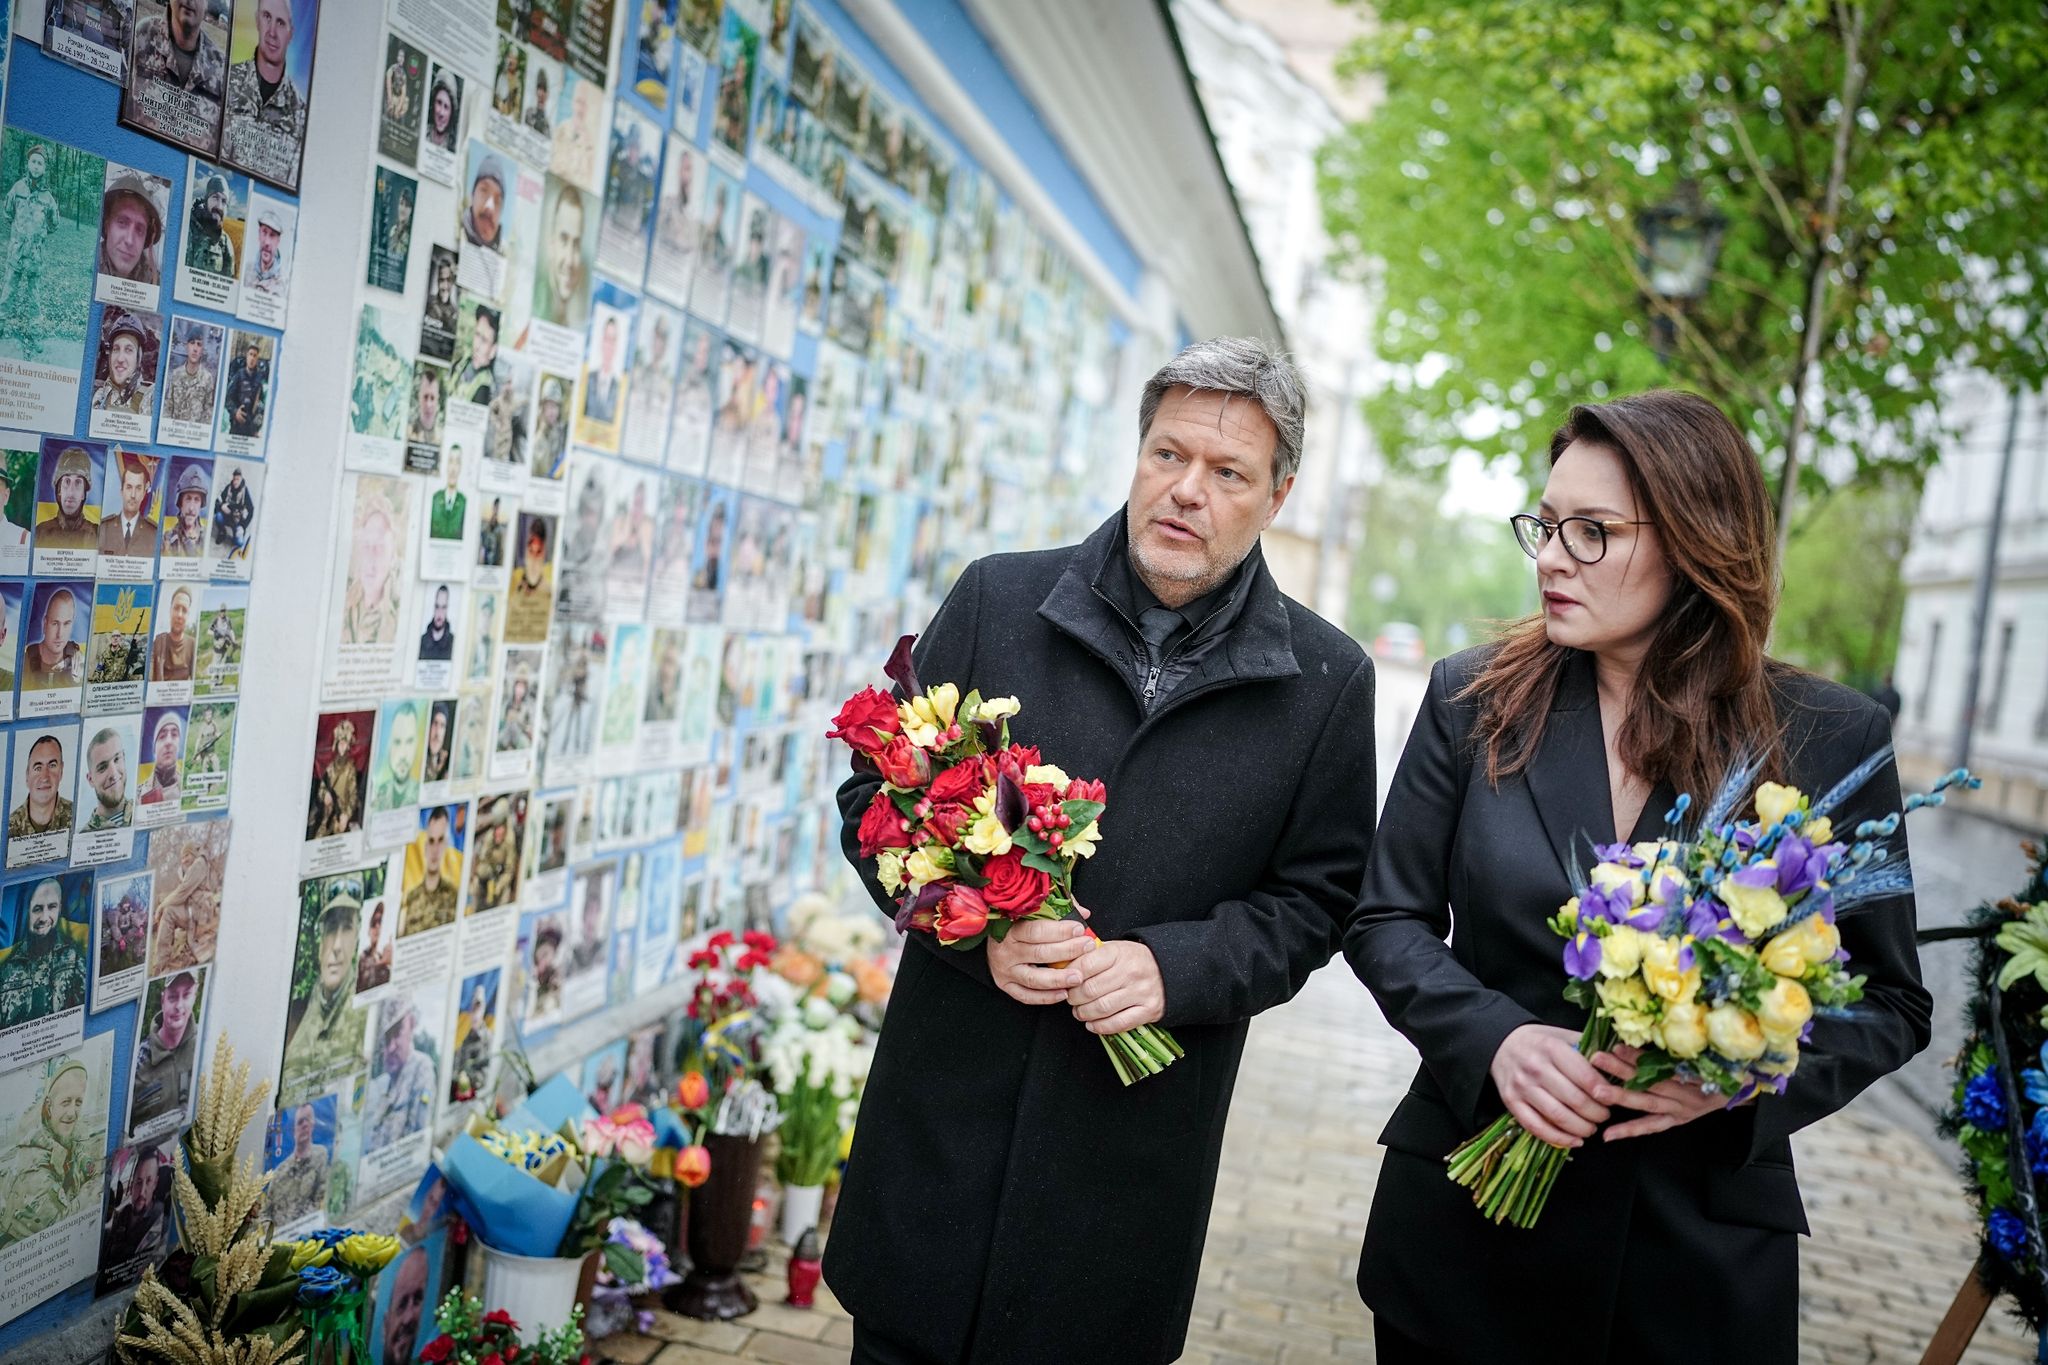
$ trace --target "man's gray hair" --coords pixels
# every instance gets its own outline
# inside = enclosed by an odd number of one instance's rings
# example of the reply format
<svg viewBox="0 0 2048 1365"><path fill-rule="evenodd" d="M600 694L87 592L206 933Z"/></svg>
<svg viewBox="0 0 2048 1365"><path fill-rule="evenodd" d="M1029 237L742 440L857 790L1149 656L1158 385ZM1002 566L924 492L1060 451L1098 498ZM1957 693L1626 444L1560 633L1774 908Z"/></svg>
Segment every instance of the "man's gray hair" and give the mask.
<svg viewBox="0 0 2048 1365"><path fill-rule="evenodd" d="M1190 344L1165 364L1145 385L1139 409L1141 441L1148 432L1164 394L1176 386L1255 398L1278 433L1273 472L1275 489L1298 472L1302 456L1306 393L1302 378L1292 362L1276 347L1259 337L1218 337Z"/></svg>

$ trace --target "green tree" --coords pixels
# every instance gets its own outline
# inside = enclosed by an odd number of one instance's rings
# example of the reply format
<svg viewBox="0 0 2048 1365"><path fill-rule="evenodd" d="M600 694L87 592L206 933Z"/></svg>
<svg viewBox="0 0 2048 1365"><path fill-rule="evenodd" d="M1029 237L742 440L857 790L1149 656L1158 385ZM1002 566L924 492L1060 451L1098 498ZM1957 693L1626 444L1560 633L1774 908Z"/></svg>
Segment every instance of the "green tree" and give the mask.
<svg viewBox="0 0 2048 1365"><path fill-rule="evenodd" d="M1920 491L1918 479L1893 479L1877 485L1849 487L1818 506L1791 543L1783 567L1783 588L1771 646L1773 655L1863 689L1873 686L1887 674L1896 655L1904 597L1900 566L1908 549Z"/></svg>
<svg viewBox="0 0 2048 1365"><path fill-rule="evenodd" d="M1774 477L1782 473L1808 313L1820 319L1805 380L1815 450L1801 457L1795 489L1822 490L1817 461L1854 478L1927 464L1941 435L1939 377L1966 364L2032 387L2047 368L2048 147L2037 113L2048 101L2048 9L2036 0L1902 0L1830 4L1817 0L1558 0L1377 0L1378 29L1347 58L1347 71L1385 79L1386 101L1323 149L1320 180L1328 225L1341 257L1379 285L1375 346L1398 376L1368 407L1383 448L1397 461L1427 464L1464 445L1491 457L1519 457L1540 479L1542 436L1569 405L1670 383L1710 395L1743 426ZM1668 367L1653 352L1636 215L1692 184L1729 222L1715 277L1704 299L1669 318L1676 335Z"/></svg>
<svg viewBox="0 0 2048 1365"><path fill-rule="evenodd" d="M1441 513L1439 504L1443 488L1433 480L1395 475L1368 491L1360 542L1353 555L1348 627L1354 636L1369 641L1389 622L1409 622L1420 628L1427 653L1433 658L1490 637L1493 623L1518 618L1535 608L1534 567L1516 544L1506 522Z"/></svg>

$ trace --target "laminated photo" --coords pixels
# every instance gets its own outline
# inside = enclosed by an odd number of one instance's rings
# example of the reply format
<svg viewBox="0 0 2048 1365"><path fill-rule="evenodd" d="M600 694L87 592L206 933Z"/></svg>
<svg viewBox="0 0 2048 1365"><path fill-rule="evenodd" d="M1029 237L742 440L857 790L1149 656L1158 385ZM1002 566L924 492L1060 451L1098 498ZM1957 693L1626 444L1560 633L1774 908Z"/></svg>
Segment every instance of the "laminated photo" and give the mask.
<svg viewBox="0 0 2048 1365"><path fill-rule="evenodd" d="M132 854L137 813L136 782L142 714L138 713L108 718L84 726L84 765L78 788L72 856L73 866L89 866L124 860Z"/></svg>
<svg viewBox="0 0 2048 1365"><path fill-rule="evenodd" d="M194 691L197 697L230 697L238 695L246 629L249 588L244 585L214 583L206 587L203 613L198 632L199 645L198 668Z"/></svg>
<svg viewBox="0 0 2048 1365"><path fill-rule="evenodd" d="M339 1096L329 1093L274 1110L265 1134L264 1169L271 1177L265 1193L269 1215L279 1237L303 1236L324 1226L330 1179L336 1165L335 1150L340 1128Z"/></svg>
<svg viewBox="0 0 2048 1365"><path fill-rule="evenodd" d="M658 111L666 112L673 73L676 42L674 0L657 0L639 6L625 60L629 64L626 73L631 90Z"/></svg>
<svg viewBox="0 0 2048 1365"><path fill-rule="evenodd" d="M254 248L245 252L237 311L238 318L272 328L284 328L287 306L287 297L294 258L297 208L262 191L252 189L249 218L254 225Z"/></svg>
<svg viewBox="0 0 2048 1365"><path fill-rule="evenodd" d="M463 863L468 850L469 805L464 803L424 806L417 811L416 828L403 853L402 893L398 933L400 940L455 925L463 881Z"/></svg>
<svg viewBox="0 0 2048 1365"><path fill-rule="evenodd" d="M536 645L547 639L553 606L555 535L555 517L523 510L519 513L515 542L519 549L519 559L511 574L507 591L504 637L510 643Z"/></svg>
<svg viewBox="0 0 2048 1365"><path fill-rule="evenodd" d="M739 483L746 492L767 497L775 491L784 432L783 415L789 403L790 372L788 366L762 358L757 366L758 386L752 414L745 427L743 466Z"/></svg>
<svg viewBox="0 0 2048 1365"><path fill-rule="evenodd" d="M658 766L673 762L679 748L684 661L685 631L671 628L654 628L649 635L650 664L638 727L636 749L642 766Z"/></svg>
<svg viewBox="0 0 2048 1365"><path fill-rule="evenodd" d="M636 765L635 758L641 712L644 700L648 657L647 626L638 622L619 622L613 627L598 738L599 766L608 773Z"/></svg>
<svg viewBox="0 0 2048 1365"><path fill-rule="evenodd" d="M457 342L458 324L457 254L449 247L435 244L430 247L427 277L428 287L422 315L418 350L420 357L446 363L453 359Z"/></svg>
<svg viewBox="0 0 2048 1365"><path fill-rule="evenodd" d="M605 117L607 105L602 81L592 81L571 69L565 71L554 113L550 152L546 167L550 173L595 195L601 189L607 128Z"/></svg>
<svg viewBox="0 0 2048 1365"><path fill-rule="evenodd" d="M452 785L457 699L451 696L434 700L430 704L422 757L421 800L427 804L443 803L448 799Z"/></svg>
<svg viewBox="0 0 2048 1365"><path fill-rule="evenodd" d="M101 1228L95 1294L103 1296L136 1286L146 1269L159 1266L172 1248L170 1213L174 1201L173 1186L178 1160L178 1144L173 1140L162 1143L120 1146L107 1160L105 1205Z"/></svg>
<svg viewBox="0 0 2048 1365"><path fill-rule="evenodd" d="M414 811L419 799L420 750L423 736L426 702L412 697L384 700L377 718L370 773L370 790L366 804L368 841L371 848L391 848L409 839L414 827Z"/></svg>
<svg viewBox="0 0 2048 1365"><path fill-rule="evenodd" d="M692 623L715 622L719 620L727 570L729 526L735 517L737 493L727 488L710 487L704 501L695 545L686 617Z"/></svg>
<svg viewBox="0 0 2048 1365"><path fill-rule="evenodd" d="M208 550L208 575L213 578L247 582L251 575L251 561L264 477L264 466L246 458L222 457L216 461Z"/></svg>
<svg viewBox="0 0 2048 1365"><path fill-rule="evenodd" d="M133 20L133 0L103 0L96 4L51 3L44 6L42 45L47 54L120 85L125 75L127 58L127 39ZM0 36L6 36L4 24L0 23Z"/></svg>
<svg viewBox="0 0 2048 1365"><path fill-rule="evenodd" d="M104 196L106 161L101 157L9 127L0 136L0 183L5 185L6 254L0 289L0 425L66 433L75 431L75 411L87 355L87 322L96 276L93 234L78 230L76 206Z"/></svg>
<svg viewBox="0 0 2048 1365"><path fill-rule="evenodd" d="M677 61L671 99L672 124L675 129L693 141L700 139L707 93L710 87L711 69L704 55L691 46L679 46L677 54Z"/></svg>
<svg viewBox="0 0 2048 1365"><path fill-rule="evenodd" d="M608 281L600 281L595 290L588 347L583 362L576 401L574 429L576 443L610 453L618 451L624 413L626 348L632 331L635 302L632 296Z"/></svg>
<svg viewBox="0 0 2048 1365"><path fill-rule="evenodd" d="M535 832L528 842L528 870L523 891L524 905L534 908L555 904L562 899L566 890L567 869L570 859L570 828L576 796L572 790L538 798L540 812Z"/></svg>
<svg viewBox="0 0 2048 1365"><path fill-rule="evenodd" d="M654 557L646 619L657 625L678 626L685 622L697 515L704 493L702 484L693 479L670 477L660 480L659 501L655 514Z"/></svg>
<svg viewBox="0 0 2048 1365"><path fill-rule="evenodd" d="M37 575L92 574L97 563L99 511L103 500L106 444L45 436L42 442L36 489L33 570Z"/></svg>
<svg viewBox="0 0 2048 1365"><path fill-rule="evenodd" d="M605 614L605 589L610 537L605 521L611 480L623 472L617 464L587 452L577 452L570 460L567 480L571 490L571 508L563 523L556 563L557 590L555 605L556 618L584 621L597 620Z"/></svg>
<svg viewBox="0 0 2048 1365"><path fill-rule="evenodd" d="M390 981L393 966L397 918L389 912L383 899L377 899L363 918L356 965L355 993L359 1003L368 998L380 998Z"/></svg>
<svg viewBox="0 0 2048 1365"><path fill-rule="evenodd" d="M677 19L678 36L684 44L707 58L715 57L724 0L679 0Z"/></svg>
<svg viewBox="0 0 2048 1365"><path fill-rule="evenodd" d="M345 459L346 467L381 474L396 474L402 469L404 449L403 437L412 366L393 339L402 335L398 312L365 303L358 317L349 409L350 420Z"/></svg>
<svg viewBox="0 0 2048 1365"><path fill-rule="evenodd" d="M526 493L527 475L526 454L536 370L532 358L515 353L505 358L505 381L494 390L484 408L484 424L479 442L484 456L479 480L481 488L493 492L518 495Z"/></svg>
<svg viewBox="0 0 2048 1365"><path fill-rule="evenodd" d="M9 1210L20 1209L0 1227L0 1324L8 1323L62 1289L92 1277L98 1262L104 1169L111 1106L114 1034L105 1031L39 1063L0 1076L0 1163L9 1172L5 1197Z"/></svg>
<svg viewBox="0 0 2048 1365"><path fill-rule="evenodd" d="M239 268L246 231L250 187L247 177L216 166L195 156L188 159L185 218L174 289L176 300L233 313L237 305L239 292Z"/></svg>
<svg viewBox="0 0 2048 1365"><path fill-rule="evenodd" d="M452 688L459 644L457 627L464 589L461 584L449 581L434 582L430 580L423 584L421 624L415 656L414 685L424 691L439 692Z"/></svg>
<svg viewBox="0 0 2048 1365"><path fill-rule="evenodd" d="M16 715L26 718L73 714L79 710L86 678L94 586L90 580L39 580L29 586L28 617L23 629L26 641L17 675L20 691Z"/></svg>
<svg viewBox="0 0 2048 1365"><path fill-rule="evenodd" d="M554 786L585 780L593 770L603 686L607 671L609 632L599 624L563 621L550 654L541 774L547 784Z"/></svg>
<svg viewBox="0 0 2048 1365"><path fill-rule="evenodd" d="M432 476L438 472L442 456L441 448L444 434L444 402L448 371L443 367L423 360L414 362L412 392L406 436L405 472Z"/></svg>
<svg viewBox="0 0 2048 1365"><path fill-rule="evenodd" d="M726 488L739 488L744 481L747 445L760 396L761 357L735 340L729 338L723 342L717 373L719 387L706 469L707 480Z"/></svg>
<svg viewBox="0 0 2048 1365"><path fill-rule="evenodd" d="M679 308L688 306L698 250L703 236L700 207L708 170L708 159L685 136L667 135L646 278L647 293Z"/></svg>
<svg viewBox="0 0 2048 1365"><path fill-rule="evenodd" d="M464 78L460 71L437 59L432 63L419 145L418 168L422 177L453 186L460 168L464 103Z"/></svg>
<svg viewBox="0 0 2048 1365"><path fill-rule="evenodd" d="M141 734L147 746L138 763L138 827L146 829L172 824L183 818L180 768L187 713L185 705L150 705L144 710Z"/></svg>
<svg viewBox="0 0 2048 1365"><path fill-rule="evenodd" d="M586 1101L600 1114L608 1114L622 1102L627 1058L627 1045L625 1039L618 1039L598 1050L585 1059L579 1074L579 1080Z"/></svg>
<svg viewBox="0 0 2048 1365"><path fill-rule="evenodd" d="M760 341L769 270L768 246L775 214L761 201L750 193L743 197L738 259L733 266L730 298L726 326L733 338L749 346L759 345Z"/></svg>
<svg viewBox="0 0 2048 1365"><path fill-rule="evenodd" d="M94 888L95 920L91 1006L95 1013L140 997L144 985L153 905L153 874L145 871L118 876L99 875Z"/></svg>
<svg viewBox="0 0 2048 1365"><path fill-rule="evenodd" d="M610 961L612 904L618 865L608 863L585 866L572 873L569 907L564 919L566 935L559 961L560 1012L564 1020L578 1018L606 1004Z"/></svg>
<svg viewBox="0 0 2048 1365"><path fill-rule="evenodd" d="M743 194L738 180L719 165L709 166L699 200L701 207L698 243L690 285L689 312L712 326L725 325L740 232Z"/></svg>
<svg viewBox="0 0 2048 1365"><path fill-rule="evenodd" d="M508 247L508 196L517 190L517 181L505 155L480 138L471 137L467 146L466 167L458 226L460 232L458 280L461 288L491 301L503 298L506 279Z"/></svg>
<svg viewBox="0 0 2048 1365"><path fill-rule="evenodd" d="M279 1104L290 1104L324 1093L336 1083L366 1073L364 1050L372 1010L356 1003L354 989L359 927L366 899L383 895L387 866L381 861L370 866L330 876L308 878L300 883L298 933L280 1069Z"/></svg>
<svg viewBox="0 0 2048 1365"><path fill-rule="evenodd" d="M401 675L405 570L412 513L412 483L404 478L360 473L344 478L343 505L349 508L350 535L337 551L336 615L333 619L328 684L331 694L355 689L384 695Z"/></svg>
<svg viewBox="0 0 2048 1365"><path fill-rule="evenodd" d="M465 919L517 903L519 892L519 870L529 797L524 791L484 797L478 801L475 831L475 849L470 861L469 889Z"/></svg>
<svg viewBox="0 0 2048 1365"><path fill-rule="evenodd" d="M213 158L219 147L227 73L228 18L225 7L202 0L135 0L133 26L119 118L123 124L193 153Z"/></svg>
<svg viewBox="0 0 2048 1365"><path fill-rule="evenodd" d="M656 201L663 137L660 125L622 101L615 105L610 133L602 220L597 252L598 268L638 289L643 282Z"/></svg>
<svg viewBox="0 0 2048 1365"><path fill-rule="evenodd" d="M99 226L95 295L98 301L144 312L155 312L160 307L163 245L171 195L170 179L109 161L106 165Z"/></svg>
<svg viewBox="0 0 2048 1365"><path fill-rule="evenodd" d="M643 299L636 324L627 384L627 400L620 449L625 457L654 465L663 464L671 426L671 411L676 384L683 319L680 313Z"/></svg>
<svg viewBox="0 0 2048 1365"><path fill-rule="evenodd" d="M186 1127L191 1121L197 1096L202 1013L210 977L209 966L178 969L148 982L140 1017L143 1022L138 1037L130 1082L126 1132L131 1145L158 1141Z"/></svg>
<svg viewBox="0 0 2048 1365"><path fill-rule="evenodd" d="M223 453L261 458L265 451L278 339L263 333L235 328L230 334L228 363L222 390L215 449Z"/></svg>
<svg viewBox="0 0 2048 1365"><path fill-rule="evenodd" d="M208 531L206 515L212 491L214 464L212 457L191 455L171 456L166 476L165 511L162 520L159 574L167 581L195 581L205 578Z"/></svg>
<svg viewBox="0 0 2048 1365"><path fill-rule="evenodd" d="M202 319L172 315L170 322L170 343L158 425L158 441L162 444L202 450L212 449L222 361L226 345L225 327Z"/></svg>
<svg viewBox="0 0 2048 1365"><path fill-rule="evenodd" d="M487 774L494 781L522 780L532 773L538 705L536 694L543 652L540 647L507 647Z"/></svg>
<svg viewBox="0 0 2048 1365"><path fill-rule="evenodd" d="M30 570L30 529L36 521L37 484L40 465L40 438L29 432L0 432L0 574L11 576L26 575ZM0 663L11 664L15 641L0 642Z"/></svg>
<svg viewBox="0 0 2048 1365"><path fill-rule="evenodd" d="M410 169L416 165L426 95L427 55L395 32L386 36L386 54L382 77L377 149L380 156Z"/></svg>
<svg viewBox="0 0 2048 1365"><path fill-rule="evenodd" d="M375 174L366 282L373 287L397 293L405 291L418 188L417 180L381 165Z"/></svg>
<svg viewBox="0 0 2048 1365"><path fill-rule="evenodd" d="M648 471L618 466L611 481L611 499L607 510L603 560L605 578L604 601L608 615L643 620L648 580L654 559L656 475Z"/></svg>
<svg viewBox="0 0 2048 1365"><path fill-rule="evenodd" d="M93 716L142 708L143 703L156 585L152 583L99 582L94 589L84 710Z"/></svg>
<svg viewBox="0 0 2048 1365"><path fill-rule="evenodd" d="M503 589L508 579L508 564L513 555L512 545L514 509L503 495L493 493L488 496L478 495L481 508L477 517L476 549L472 581L479 586Z"/></svg>
<svg viewBox="0 0 2048 1365"><path fill-rule="evenodd" d="M719 387L718 357L722 348L722 339L701 321L689 320L684 335L681 379L676 387L666 456L669 467L686 476L700 479L706 471L711 435L718 405Z"/></svg>
<svg viewBox="0 0 2048 1365"><path fill-rule="evenodd" d="M545 177L540 217L540 265L533 277L529 324L519 347L530 352L541 366L556 370L573 370L580 354L583 333L589 319L590 299L598 238L598 212L594 198L572 183L551 174Z"/></svg>
<svg viewBox="0 0 2048 1365"><path fill-rule="evenodd" d="M462 655L467 661L463 667L461 681L464 688L490 686L495 676L494 669L498 659L498 648L501 643L502 589L476 588L471 593L468 614L467 643Z"/></svg>
<svg viewBox="0 0 2048 1365"><path fill-rule="evenodd" d="M751 110L753 85L759 58L759 33L728 3L721 27L718 58L720 77L712 114L712 142L714 154L722 155L736 174L742 172L747 145L747 126Z"/></svg>
<svg viewBox="0 0 2048 1365"><path fill-rule="evenodd" d="M529 482L528 493L537 499L551 492L557 493L566 473L566 461L569 448L569 405L574 386L573 375L556 374L543 370L539 376L530 449L530 479L543 481L556 486L552 491Z"/></svg>
<svg viewBox="0 0 2048 1365"><path fill-rule="evenodd" d="M320 0L237 0L229 49L224 119L220 134L220 159L288 192L298 193L312 83Z"/></svg>
<svg viewBox="0 0 2048 1365"><path fill-rule="evenodd" d="M151 706L186 706L191 701L197 664L201 584L192 583L166 584L160 590L155 622L156 633L149 650L146 701Z"/></svg>
<svg viewBox="0 0 2048 1365"><path fill-rule="evenodd" d="M88 986L91 935L92 875L81 873L60 873L19 881L0 890L0 1069L13 1070L76 1046L81 1036Z"/></svg>
<svg viewBox="0 0 2048 1365"><path fill-rule="evenodd" d="M419 567L423 578L444 580L468 577L474 537L474 495L472 482L466 479L474 458L458 441L450 441L441 461L439 485L426 501Z"/></svg>
<svg viewBox="0 0 2048 1365"><path fill-rule="evenodd" d="M161 480L167 460L116 447L109 450L105 494L98 527L98 576L103 580L146 580L152 576L159 535L158 519L161 513Z"/></svg>
<svg viewBox="0 0 2048 1365"><path fill-rule="evenodd" d="M445 1226L406 1249L377 1279L375 1287L375 1313L371 1333L370 1365L383 1365L416 1359L419 1348L434 1338L433 1287L443 1282L444 1262L450 1253L450 1230Z"/></svg>
<svg viewBox="0 0 2048 1365"><path fill-rule="evenodd" d="M371 746L376 720L375 710L327 712L318 716L306 826L306 859L309 866L332 869L338 859L360 860L364 814L368 789Z"/></svg>
<svg viewBox="0 0 2048 1365"><path fill-rule="evenodd" d="M500 991L504 968L492 967L463 978L456 993L457 1014L451 1034L452 1051L448 1071L448 1098L451 1103L468 1103L489 1092L494 1078Z"/></svg>
<svg viewBox="0 0 2048 1365"><path fill-rule="evenodd" d="M182 810L186 813L228 809L234 735L238 704L233 701L196 701L189 709L184 755L181 766Z"/></svg>

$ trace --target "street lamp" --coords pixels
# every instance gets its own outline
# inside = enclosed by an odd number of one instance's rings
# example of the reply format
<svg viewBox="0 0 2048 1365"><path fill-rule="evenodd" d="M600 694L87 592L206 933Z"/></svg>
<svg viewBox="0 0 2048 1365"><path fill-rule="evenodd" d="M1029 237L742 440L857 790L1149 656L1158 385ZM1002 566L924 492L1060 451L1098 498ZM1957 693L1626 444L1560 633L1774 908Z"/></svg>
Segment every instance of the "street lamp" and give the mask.
<svg viewBox="0 0 2048 1365"><path fill-rule="evenodd" d="M1667 362L1675 341L1674 312L1704 295L1713 275L1728 219L1701 200L1696 182L1684 180L1671 200L1639 211L1636 218L1640 246L1638 260L1649 293L1664 306L1653 310L1653 335L1658 359Z"/></svg>

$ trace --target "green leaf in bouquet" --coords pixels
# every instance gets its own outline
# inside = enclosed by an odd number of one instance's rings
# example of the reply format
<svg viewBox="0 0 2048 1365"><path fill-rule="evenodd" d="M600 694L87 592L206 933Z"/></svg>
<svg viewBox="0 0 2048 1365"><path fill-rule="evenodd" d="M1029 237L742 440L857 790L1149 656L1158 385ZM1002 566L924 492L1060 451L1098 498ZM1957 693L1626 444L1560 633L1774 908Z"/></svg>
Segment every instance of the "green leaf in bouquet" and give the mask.
<svg viewBox="0 0 2048 1365"><path fill-rule="evenodd" d="M955 880L971 889L978 889L986 884L986 878L982 874L977 860L964 850L952 850L952 871Z"/></svg>
<svg viewBox="0 0 2048 1365"><path fill-rule="evenodd" d="M2012 1205L2015 1201L2015 1192L2007 1159L2001 1152L1978 1162L1978 1178L1983 1188L1984 1198L1988 1207L2002 1207Z"/></svg>
<svg viewBox="0 0 2048 1365"><path fill-rule="evenodd" d="M607 1242L604 1247L602 1260L605 1268L624 1286L630 1287L641 1284L646 1278L645 1259L639 1251L617 1242Z"/></svg>
<svg viewBox="0 0 2048 1365"><path fill-rule="evenodd" d="M1564 999L1589 1011L1596 1009L1599 1003L1597 992L1592 982L1573 979L1569 979L1563 990Z"/></svg>
<svg viewBox="0 0 2048 1365"><path fill-rule="evenodd" d="M1106 808L1104 803L1088 800L1065 800L1061 805L1061 810L1070 820L1074 829L1085 829L1087 824L1097 819Z"/></svg>
<svg viewBox="0 0 2048 1365"><path fill-rule="evenodd" d="M2048 901L2030 907L2024 916L2009 922L2002 927L1996 937L1996 946L2011 956L1997 975L1996 982L2001 991L2010 989L2021 978L2031 975L2044 990L2048 990Z"/></svg>
<svg viewBox="0 0 2048 1365"><path fill-rule="evenodd" d="M886 786L882 789L887 792L890 799L904 818L913 820L917 819L915 808L919 801L923 799L922 791L904 790Z"/></svg>
<svg viewBox="0 0 2048 1365"><path fill-rule="evenodd" d="M1668 1054L1656 1049L1648 1049L1638 1059L1636 1072L1625 1088L1636 1091L1642 1091L1676 1074L1678 1070L1678 1062Z"/></svg>
<svg viewBox="0 0 2048 1365"><path fill-rule="evenodd" d="M1047 852L1032 851L1025 854L1021 861L1023 866L1042 871L1054 877L1063 876L1067 868Z"/></svg>

